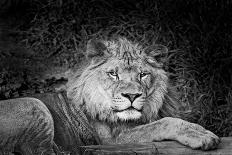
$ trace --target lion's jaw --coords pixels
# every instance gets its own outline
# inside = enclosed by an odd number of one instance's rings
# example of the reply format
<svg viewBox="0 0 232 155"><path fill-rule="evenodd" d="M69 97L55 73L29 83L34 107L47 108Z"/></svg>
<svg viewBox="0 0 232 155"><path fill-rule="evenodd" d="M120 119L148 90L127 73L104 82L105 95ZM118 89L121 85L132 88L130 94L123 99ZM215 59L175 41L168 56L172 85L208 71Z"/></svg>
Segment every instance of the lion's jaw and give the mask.
<svg viewBox="0 0 232 155"><path fill-rule="evenodd" d="M142 115L141 112L133 109L131 110L126 110L121 112L117 112L116 114L118 117L119 118L122 120L136 120L140 118L141 118Z"/></svg>

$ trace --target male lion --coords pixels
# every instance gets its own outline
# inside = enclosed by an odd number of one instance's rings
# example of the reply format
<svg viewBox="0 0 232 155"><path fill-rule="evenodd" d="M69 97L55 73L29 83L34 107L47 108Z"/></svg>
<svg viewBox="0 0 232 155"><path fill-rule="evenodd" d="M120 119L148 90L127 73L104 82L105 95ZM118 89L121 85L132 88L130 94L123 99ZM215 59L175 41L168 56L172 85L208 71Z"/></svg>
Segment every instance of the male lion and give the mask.
<svg viewBox="0 0 232 155"><path fill-rule="evenodd" d="M124 38L120 38L106 41L100 40L90 40L87 45L87 56L92 62L85 68L80 76L76 76L68 86L67 95L71 99L73 104L85 112L91 124L96 130L102 142L106 144L113 143L130 143L147 142L167 140L175 140L194 149L198 149L207 150L216 148L220 141L219 137L199 125L188 122L176 117L177 112L177 102L172 95L173 90L171 88L167 73L162 69L162 65L156 57L161 53L167 53L167 48L160 45L155 45L148 48L144 48L140 45L132 42Z"/></svg>

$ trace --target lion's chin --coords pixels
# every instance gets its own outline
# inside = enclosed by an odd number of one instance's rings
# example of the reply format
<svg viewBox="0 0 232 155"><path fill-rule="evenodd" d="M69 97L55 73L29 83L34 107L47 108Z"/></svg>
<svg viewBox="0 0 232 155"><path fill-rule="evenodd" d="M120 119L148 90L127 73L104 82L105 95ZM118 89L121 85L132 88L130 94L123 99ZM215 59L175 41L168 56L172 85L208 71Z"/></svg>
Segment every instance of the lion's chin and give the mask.
<svg viewBox="0 0 232 155"><path fill-rule="evenodd" d="M140 112L136 110L124 110L126 111L117 112L116 115L117 115L119 119L124 120L135 120L139 119L142 115L141 112Z"/></svg>

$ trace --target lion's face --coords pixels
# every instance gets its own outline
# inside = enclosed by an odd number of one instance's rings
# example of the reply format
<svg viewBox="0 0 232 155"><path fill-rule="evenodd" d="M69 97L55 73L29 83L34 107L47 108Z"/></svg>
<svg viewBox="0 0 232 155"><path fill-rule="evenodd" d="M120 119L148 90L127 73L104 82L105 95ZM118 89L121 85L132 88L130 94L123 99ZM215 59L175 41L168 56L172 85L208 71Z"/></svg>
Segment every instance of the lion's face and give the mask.
<svg viewBox="0 0 232 155"><path fill-rule="evenodd" d="M101 120L115 121L119 120L123 121L128 120L134 120L136 121L141 120L145 121L150 119L152 116L157 114L162 105L165 92L167 88L167 77L165 71L161 69L156 61L152 60L153 58L148 56L138 47L129 42L126 42L128 46L118 50L119 45L114 42L105 42L106 49L108 50L105 58L101 56L96 59L93 58L92 64L82 73L81 77L74 82L70 92L71 97L76 102L83 105L90 116L95 117ZM126 40L120 40L122 45ZM96 45L98 47L104 45ZM114 45L112 49L112 44Z"/></svg>
<svg viewBox="0 0 232 155"><path fill-rule="evenodd" d="M143 63L141 59L137 60L129 65L122 60L115 59L111 59L101 67L98 78L99 80L99 86L103 93L109 107L113 114L120 119L126 119L124 120L133 119L137 119L141 117L143 108L146 101L148 92L147 91L150 84L152 80L151 71L148 67L144 68L145 64L141 64Z"/></svg>

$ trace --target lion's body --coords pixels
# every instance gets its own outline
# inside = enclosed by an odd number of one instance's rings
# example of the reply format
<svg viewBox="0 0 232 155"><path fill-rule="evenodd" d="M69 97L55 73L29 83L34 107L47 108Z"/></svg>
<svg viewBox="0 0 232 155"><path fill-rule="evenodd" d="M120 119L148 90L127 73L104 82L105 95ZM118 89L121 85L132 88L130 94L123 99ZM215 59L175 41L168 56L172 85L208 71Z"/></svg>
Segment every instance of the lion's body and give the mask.
<svg viewBox="0 0 232 155"><path fill-rule="evenodd" d="M54 125L52 117L49 111L45 105L39 100L34 98L20 98L18 99L13 99L0 101L0 154L9 152L18 151L25 155L46 153L51 154L53 145L54 131Z"/></svg>
<svg viewBox="0 0 232 155"><path fill-rule="evenodd" d="M178 118L178 103L174 94L175 90L171 85L167 74L162 68L162 64L158 58L162 53L167 53L167 48L163 46L159 46L143 47L136 43L131 42L124 38L120 38L110 41L102 41L92 40L88 42L87 49L87 56L91 61L80 75L79 72L68 84L67 95L71 102L65 103L61 96L62 103L55 100L54 104L45 102L45 105L39 100L33 98L11 99L13 100L0 101L0 149L6 152L19 145L24 152L29 149L36 150L40 149L47 150L51 149L54 135L54 129L53 120L55 120L57 132L62 133L62 131L70 133L56 134L55 140L65 140L62 144L63 148L79 148L75 137L71 143L72 136L65 138L65 136L76 134L77 139L84 136L80 132L88 131L93 128L97 131L98 136L93 142L106 143L132 143L158 141L169 139L174 140L195 149L200 148L206 150L216 148L220 141L216 135L200 126L183 120ZM58 124L66 125L66 121L71 127L64 129ZM94 139L95 132L89 131L90 139ZM50 109L53 115L50 114ZM79 120L84 118L84 121ZM64 121L59 122L60 119Z"/></svg>
<svg viewBox="0 0 232 155"><path fill-rule="evenodd" d="M176 140L183 144L194 148L211 149L216 147L219 142L219 138L211 132L196 124L190 123L178 118L173 118L178 116L178 103L176 99L173 95L173 90L170 84L167 73L162 68L162 64L157 60L157 55L167 52L167 48L163 46L156 46L149 48L143 47L136 43L131 42L124 38L107 41L100 41L92 40L88 42L87 49L87 56L92 62L85 68L80 76L76 76L69 84L68 91L68 96L76 107L82 109L88 117L91 124L97 131L99 136L104 143L129 143L158 141L168 139Z"/></svg>

